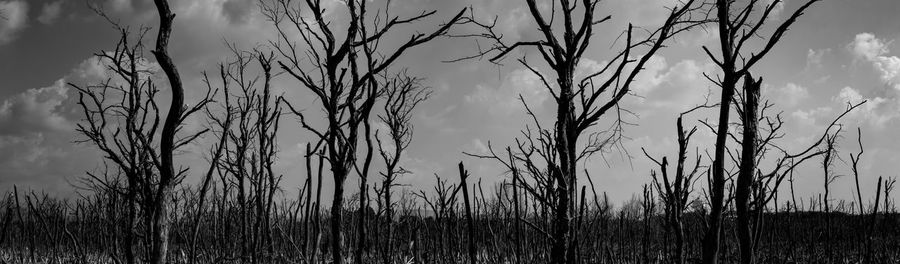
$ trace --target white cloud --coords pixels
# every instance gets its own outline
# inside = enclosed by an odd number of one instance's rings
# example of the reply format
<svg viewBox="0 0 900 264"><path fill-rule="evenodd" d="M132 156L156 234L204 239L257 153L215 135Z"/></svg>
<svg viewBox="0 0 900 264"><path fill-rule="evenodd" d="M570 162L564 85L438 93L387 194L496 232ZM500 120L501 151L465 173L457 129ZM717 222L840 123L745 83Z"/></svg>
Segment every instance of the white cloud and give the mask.
<svg viewBox="0 0 900 264"><path fill-rule="evenodd" d="M856 56L872 63L873 67L879 72L882 81L894 87L895 89L900 90L900 57L885 55L890 52L888 48L889 44L877 38L872 33L861 33L856 35L854 41L850 44L850 48Z"/></svg>
<svg viewBox="0 0 900 264"><path fill-rule="evenodd" d="M805 110L797 110L791 113L791 116L798 121L799 126L808 128L813 127L821 120L829 116L833 109L829 107L818 107L813 109Z"/></svg>
<svg viewBox="0 0 900 264"><path fill-rule="evenodd" d="M845 87L832 99L837 103L846 105L847 103L854 104L867 100L867 102L852 112L847 115L847 120L854 120L858 123L866 122L876 128L884 128L887 123L900 116L900 105L896 99L887 98L875 96L876 97L867 97L863 95L855 89L850 87Z"/></svg>
<svg viewBox="0 0 900 264"><path fill-rule="evenodd" d="M0 45L6 44L12 42L17 36L27 25L27 18L28 4L24 1L2 1L0 4L0 11L2 15L0 18Z"/></svg>
<svg viewBox="0 0 900 264"><path fill-rule="evenodd" d="M873 61L875 68L878 69L883 82L894 85L894 89L900 90L900 57L894 56L880 56L874 61Z"/></svg>
<svg viewBox="0 0 900 264"><path fill-rule="evenodd" d="M643 70L636 77L633 88L632 90L639 95L643 95L650 92L655 88L660 85L661 82L666 81L669 76L666 74L661 74L668 66L665 58L654 54L646 63Z"/></svg>
<svg viewBox="0 0 900 264"><path fill-rule="evenodd" d="M873 34L869 33L861 33L856 35L854 40L851 44L851 49L855 55L862 57L868 60L873 60L877 57L883 54L888 52L886 45L880 40L876 38Z"/></svg>
<svg viewBox="0 0 900 264"><path fill-rule="evenodd" d="M56 1L54 2L45 4L42 9L41 13L37 19L40 22L48 25L54 23L60 15L62 10L62 6L63 2L61 1Z"/></svg>
<svg viewBox="0 0 900 264"><path fill-rule="evenodd" d="M666 76L664 72L668 67L665 57L653 54L643 66L643 69L638 74L631 85L631 91L641 96L651 92L665 80ZM576 83L580 82L585 77L595 74L603 69L608 63L607 61L599 62L590 59L584 58L579 61L574 74L574 79ZM602 74L592 77L596 84L607 80L610 76L610 72L614 71L617 65L613 65ZM632 71L636 63L630 63L623 69L623 73L628 73Z"/></svg>
<svg viewBox="0 0 900 264"><path fill-rule="evenodd" d="M0 105L0 135L19 135L29 133L35 131L59 131L71 128L71 123L63 117L55 110L60 106L68 99L68 90L62 78L49 87L29 89L22 93L5 100Z"/></svg>
<svg viewBox="0 0 900 264"><path fill-rule="evenodd" d="M809 70L822 68L823 64L823 59L825 55L831 52L830 47L825 49L819 49L817 50L809 49L807 55L806 69Z"/></svg>
<svg viewBox="0 0 900 264"><path fill-rule="evenodd" d="M638 94L645 96L649 106L653 106L650 110L655 111L659 109L652 108L663 107L671 108L678 111L682 111L695 105L702 104L705 97L709 91L709 88L712 84L703 76L704 72L713 76L716 69L714 65L708 62L701 64L694 60L683 60L668 68L659 70L659 76L653 77L654 81L648 82L659 87L645 88L648 94Z"/></svg>

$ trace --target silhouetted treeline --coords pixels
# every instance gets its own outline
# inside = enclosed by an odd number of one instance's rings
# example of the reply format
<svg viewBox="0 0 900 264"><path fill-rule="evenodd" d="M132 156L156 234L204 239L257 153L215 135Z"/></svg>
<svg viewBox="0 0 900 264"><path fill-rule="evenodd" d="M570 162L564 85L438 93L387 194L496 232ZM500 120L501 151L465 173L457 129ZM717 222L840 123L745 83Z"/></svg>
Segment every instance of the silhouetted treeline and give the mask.
<svg viewBox="0 0 900 264"><path fill-rule="evenodd" d="M470 240L475 246L479 263L541 263L549 260L548 239L544 234L529 226L547 226L550 222L541 207L533 207L534 200L524 199L520 213L527 224L521 229L515 229L510 193L506 193L503 199L473 196L473 237L468 236L461 202L452 202L438 214L420 204L402 209L394 219L385 218L384 211L367 210L367 234L362 243L364 263L380 263L386 259L392 263L466 263L464 253ZM2 254L0 260L11 263L121 263L123 231L119 222L123 218L122 201L100 194L70 201L55 199L43 194L19 191L17 201L13 192L3 195L0 228ZM191 226L197 216L189 207L197 201L176 198L173 212L170 263L187 263L187 251L196 246L196 263L303 263L307 260L328 263L328 251L321 250L330 244L327 224L316 230L310 215L296 213L298 201L281 201L272 217L272 228L248 233L249 240L240 236L240 208L233 203L224 203L222 197L212 194L205 214L199 219L202 227L195 245L191 244ZM847 206L830 213L800 209L796 211L787 203L780 211L763 214L762 221L766 228L758 252L760 263L857 263L870 251L872 263L895 263L900 257L900 216L897 212L881 213L874 217L858 214ZM648 209L641 196L615 209L602 199L599 204L586 205L583 216L578 219L576 259L581 263L654 263L672 258L673 238L658 207ZM702 247L704 208L684 214L687 262L699 262ZM733 235L726 235L722 245L722 262L737 263L737 241ZM355 210L345 210L343 232L352 242L357 240ZM394 228L391 235L395 241L389 257L383 226L392 220ZM146 258L146 238L140 238L133 246L140 260ZM867 248L865 231L873 227L871 248ZM241 247L254 248L246 257L241 255ZM734 225L725 225L726 234L734 234ZM328 222L326 211L309 213L325 216L320 222ZM730 209L724 216L732 220L735 216ZM401 199L415 199L410 194L403 194ZM142 223L136 229L147 228Z"/></svg>

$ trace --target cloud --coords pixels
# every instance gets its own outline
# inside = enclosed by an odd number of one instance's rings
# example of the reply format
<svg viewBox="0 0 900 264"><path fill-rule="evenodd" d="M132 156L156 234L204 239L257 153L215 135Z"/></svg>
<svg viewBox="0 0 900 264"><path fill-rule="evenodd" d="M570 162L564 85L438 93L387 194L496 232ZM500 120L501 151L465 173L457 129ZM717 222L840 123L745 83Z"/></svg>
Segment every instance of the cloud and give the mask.
<svg viewBox="0 0 900 264"><path fill-rule="evenodd" d="M849 114L847 120L856 120L857 124L865 122L878 129L884 128L886 124L900 116L900 105L896 99L874 96L876 97L867 97L863 95L857 90L851 87L844 87L833 99L836 103L845 104L855 104L866 100L867 102Z"/></svg>
<svg viewBox="0 0 900 264"><path fill-rule="evenodd" d="M666 76L664 72L668 67L665 57L653 54L643 66L643 70L638 73L631 85L632 92L641 96L651 92L658 87L661 83L665 81ZM574 74L574 79L576 83L580 82L585 77L595 74L603 69L608 63L607 61L599 62L587 58L583 58L579 62ZM595 83L599 83L605 81L609 78L611 73L617 65L613 65L603 73L592 78ZM633 70L635 63L627 64L622 73L628 74ZM622 75L623 79L628 76ZM638 58L631 58L636 60Z"/></svg>
<svg viewBox="0 0 900 264"><path fill-rule="evenodd" d="M682 2L677 0L616 0L609 3L612 9L622 13L615 13L614 16L621 14L620 16L625 18L625 20L639 27L657 27L663 24L669 13L669 8L676 6L682 6Z"/></svg>
<svg viewBox="0 0 900 264"><path fill-rule="evenodd" d="M442 134L449 134L458 132L462 130L460 127L450 124L449 117L453 115L457 110L457 105L453 104L445 107L432 113L430 113L427 109L423 109L416 115L419 122L421 122L424 126L435 130Z"/></svg>
<svg viewBox="0 0 900 264"><path fill-rule="evenodd" d="M506 116L516 113L524 111L524 107L519 99L520 94L532 109L540 108L543 103L549 99L550 95L539 76L527 69L521 68L511 72L499 87L494 87L484 84L480 84L476 86L475 91L465 97L466 103L479 104L485 106L492 112L502 116Z"/></svg>
<svg viewBox="0 0 900 264"><path fill-rule="evenodd" d="M56 80L49 86L29 89L14 95L0 102L0 136L14 136L19 137L34 133L48 133L73 132L75 123L79 120L81 114L76 102L77 98L75 89L70 88L66 83L91 83L108 79L110 75L99 57L92 57L81 62L65 76ZM114 82L123 82L113 77ZM157 64L153 63L149 67Z"/></svg>
<svg viewBox="0 0 900 264"><path fill-rule="evenodd" d="M820 122L822 122L825 118L829 117L832 112L832 107L823 106L806 110L796 110L790 114L797 122L799 126L808 128L814 126Z"/></svg>
<svg viewBox="0 0 900 264"><path fill-rule="evenodd" d="M664 57L657 55L652 55L644 65L644 69L635 77L632 90L639 95L647 94L657 87L663 82L667 80L668 75L662 72L668 68L666 59ZM631 71L634 67L628 67L627 72Z"/></svg>
<svg viewBox="0 0 900 264"><path fill-rule="evenodd" d="M819 69L823 67L823 57L827 54L832 53L830 48L825 49L819 49L817 50L809 49L807 55L806 70Z"/></svg>
<svg viewBox="0 0 900 264"><path fill-rule="evenodd" d="M55 1L57 2L48 3L43 6L41 13L37 19L41 23L46 25L53 24L60 15L62 10L62 1Z"/></svg>
<svg viewBox="0 0 900 264"><path fill-rule="evenodd" d="M869 33L861 33L856 35L854 40L851 44L851 49L855 55L859 56L871 61L883 54L888 52L886 45L880 40L876 38L873 34Z"/></svg>
<svg viewBox="0 0 900 264"><path fill-rule="evenodd" d="M22 188L37 188L60 193L68 193L73 190L68 184L72 179L97 166L100 156L95 150L84 144L72 144L80 137L75 130L75 125L81 117L76 102L75 90L67 86L66 82L94 82L105 76L97 69L102 69L97 59L91 58L81 63L68 74L45 87L27 89L0 102L0 169L3 173L4 187L15 184Z"/></svg>
<svg viewBox="0 0 900 264"><path fill-rule="evenodd" d="M0 45L11 43L17 36L27 25L27 18L28 4L24 1L2 1L0 4L0 24Z"/></svg>
<svg viewBox="0 0 900 264"><path fill-rule="evenodd" d="M56 111L69 97L68 90L62 78L49 87L29 89L22 93L3 101L0 105L0 135L12 135L17 136L29 133L35 131L58 131L70 128L72 124Z"/></svg>
<svg viewBox="0 0 900 264"><path fill-rule="evenodd" d="M885 56L889 52L888 45L891 43L886 43L870 33L861 33L856 35L854 41L850 44L850 48L854 55L871 63L880 75L882 82L892 85L895 89L900 90L900 57L894 56Z"/></svg>
<svg viewBox="0 0 900 264"><path fill-rule="evenodd" d="M671 67L658 70L659 75L654 77L654 81L648 83L656 86L649 88L643 88L635 87L637 92L643 89L648 91L645 95L645 100L652 111L658 107L665 107L680 111L686 110L695 105L702 104L711 84L703 75L705 73L713 75L716 68L711 62L701 63L689 59L680 61Z"/></svg>
<svg viewBox="0 0 900 264"><path fill-rule="evenodd" d="M776 88L766 85L764 87L764 92L769 100L773 101L781 107L795 107L803 100L810 97L810 94L808 88L793 83L789 83L782 88Z"/></svg>
<svg viewBox="0 0 900 264"><path fill-rule="evenodd" d="M253 13L257 12L256 3L255 1L241 0L226 0L222 5L222 11L225 16L232 22L230 23L240 24L248 21L248 20Z"/></svg>
<svg viewBox="0 0 900 264"><path fill-rule="evenodd" d="M109 0L111 6L113 11L122 13L126 12L130 12L133 10L133 6L131 0Z"/></svg>

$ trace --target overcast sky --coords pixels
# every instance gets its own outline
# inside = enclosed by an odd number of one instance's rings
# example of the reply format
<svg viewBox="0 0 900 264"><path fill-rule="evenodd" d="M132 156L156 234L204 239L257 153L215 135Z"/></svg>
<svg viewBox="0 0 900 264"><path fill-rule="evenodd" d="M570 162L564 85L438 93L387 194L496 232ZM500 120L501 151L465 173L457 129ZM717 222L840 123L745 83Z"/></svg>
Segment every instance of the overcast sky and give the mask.
<svg viewBox="0 0 900 264"><path fill-rule="evenodd" d="M849 153L859 151L855 143L857 126L862 129L866 151L860 164L861 184L866 196L872 196L877 176L896 176L900 158L900 141L894 137L900 129L900 48L895 41L900 39L900 0L826 0L812 7L753 72L765 79L763 96L773 101L785 120L785 137L780 144L789 150L797 150L810 143L849 102L870 101L843 121L845 133L840 145L840 156L849 164ZM117 32L81 0L0 0L0 125L0 191L15 185L67 196L74 192L69 183L100 166L100 156L91 145L72 143L80 138L73 128L81 119L76 92L64 83L88 84L108 76L92 54L115 47ZM477 47L473 40L442 38L405 54L391 71L407 68L434 90L433 96L414 113L415 136L401 164L414 173L400 179L411 189L430 189L436 173L456 182L456 163L463 160L475 178L481 179L486 187L509 177L494 163L465 156L462 152L483 153L488 143L501 149L510 144L527 121L517 97L521 93L540 116L551 116L554 110L552 99L534 75L510 58L500 66L477 60L452 63L440 62L472 53ZM586 163L599 192L607 192L616 202L627 199L649 181L650 162L641 154L641 146L657 156L675 154L675 119L678 113L704 101L706 94L718 99L718 91L701 74L715 74L715 67L702 52L701 45L716 47L717 39L710 31L694 30L675 39L650 61L633 89L638 96L625 98L623 106L636 113L625 133L629 138L624 144L632 159L618 152L592 158ZM177 15L170 50L187 85L189 102L205 89L200 78L203 71L215 71L218 64L230 55L222 41L226 40L244 48L263 47L274 37L273 27L260 13L255 0L170 0ZM498 16L498 28L511 40L534 40L538 34L522 0L393 0L392 12L405 17L426 10L437 10L437 14L422 25L397 32L396 38L404 39L411 31L439 24L469 5L481 20ZM599 13L612 15L612 21L597 28L592 47L579 66L580 75L602 66L616 47L615 39L628 22L647 28L659 25L674 0L604 0ZM311 137L291 116L283 118L277 168L285 177L282 187L291 194L305 178L302 150ZM157 16L151 0L96 0L114 20L133 27L157 25ZM797 196L812 197L823 191L821 159L817 159L795 174ZM278 76L274 90L313 114L320 109L301 85L285 76ZM854 193L849 167L839 160L835 169L840 176L832 190L840 199L850 199ZM196 167L187 182L194 183L206 156L190 151L177 157L182 166ZM773 22L778 23L804 1L788 0ZM701 126L695 143L712 151L710 133ZM342 6L333 0L327 0L330 18L340 24ZM688 126L701 124L695 120L711 117L710 113L700 113L686 120ZM539 59L528 52L517 52L509 56ZM347 182L354 184L358 178L352 176ZM376 0L372 5L383 6L383 1ZM190 120L198 127L202 120Z"/></svg>

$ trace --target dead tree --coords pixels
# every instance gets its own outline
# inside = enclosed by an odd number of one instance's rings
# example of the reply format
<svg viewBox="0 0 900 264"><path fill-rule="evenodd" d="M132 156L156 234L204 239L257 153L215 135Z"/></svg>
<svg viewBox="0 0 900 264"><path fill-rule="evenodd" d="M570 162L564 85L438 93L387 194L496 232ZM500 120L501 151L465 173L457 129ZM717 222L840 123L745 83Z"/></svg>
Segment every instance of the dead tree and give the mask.
<svg viewBox="0 0 900 264"><path fill-rule="evenodd" d="M868 229L867 232L865 246L866 246L864 260L864 262L869 262L872 257L872 244L874 239L875 233L878 224L877 213L878 215L880 197L882 189L883 176L879 176L877 183L876 194L874 204L870 218Z"/></svg>
<svg viewBox="0 0 900 264"><path fill-rule="evenodd" d="M222 83L221 88L224 95L221 105L224 116L220 113L215 113L209 107L205 109L206 116L212 127L210 131L217 136L217 142L210 150L210 165L203 178L199 187L197 196L198 200L195 212L195 218L191 228L189 256L188 263L194 264L197 254L197 240L200 230L201 222L204 214L207 192L214 183L213 177L215 173L221 171L220 160L226 148L228 138L228 132L234 119L234 109L231 103L229 88L229 78L230 68L223 63L219 65L219 77ZM208 74L204 73L204 81L208 89L213 89L213 80L210 79ZM228 193L223 193L224 198Z"/></svg>
<svg viewBox="0 0 900 264"><path fill-rule="evenodd" d="M371 157L371 143L368 129L360 137L360 129L368 128L369 118L378 96L377 77L393 64L407 50L429 42L440 36L445 36L450 28L462 19L464 9L429 33L415 33L397 47L390 49L383 47L381 41L388 38L396 38L393 32L402 26L416 24L434 15L436 11L430 11L408 18L400 18L389 14L389 0L384 9L371 15L367 9L367 1L347 1L346 5L349 15L346 28L339 28L325 18L321 0L307 0L303 5L290 0L276 0L262 4L263 12L276 28L278 39L269 41L280 56L277 64L317 98L324 112L325 128L314 128L306 121L307 115L288 104L291 110L299 117L301 126L323 140L334 182L335 189L331 210L331 254L335 264L343 263L341 226L343 205L344 183L351 170L357 167L358 140L366 140L369 149L364 161L367 165ZM366 186L365 163L360 171L361 186ZM305 6L312 14L311 18L301 14L301 5ZM345 39L339 40L334 36L337 31L347 32ZM361 253L358 248L356 258L359 263Z"/></svg>
<svg viewBox="0 0 900 264"><path fill-rule="evenodd" d="M703 244L703 263L710 264L718 263L718 256L722 227L722 216L724 208L726 175L725 171L726 147L728 135L727 130L729 123L732 103L738 81L746 76L752 67L757 63L776 45L787 30L808 7L819 0L809 0L783 21L768 38L763 38L762 49L747 56L744 50L746 44L752 39L758 39L761 34L760 29L770 18L773 10L782 2L778 0L768 2L757 0L749 0L741 6L735 6L735 0L718 0L714 3L717 14L716 24L718 28L721 54L717 57L706 46L702 47L708 56L717 64L723 73L717 81L707 77L722 89L717 128L717 133L711 174L710 197L711 207ZM738 180L741 184L735 190L743 195L750 192L747 177L752 177L753 172L742 172ZM741 242L741 263L750 263L749 244ZM745 209L747 201L742 199L737 206ZM745 226L740 226L739 233L747 233ZM758 9L762 8L761 15Z"/></svg>
<svg viewBox="0 0 900 264"><path fill-rule="evenodd" d="M889 177L883 182L885 183L884 188L884 212L887 213L893 213L895 210L892 200L890 199L890 195L895 186L897 179L896 177Z"/></svg>
<svg viewBox="0 0 900 264"><path fill-rule="evenodd" d="M174 189L186 173L183 168L176 171L173 159L174 152L204 134L208 130L204 130L184 136L176 136L184 120L192 114L203 109L213 96L214 92L208 90L204 98L188 108L184 103L184 90L177 70L167 50L174 17L166 0L156 0L155 4L161 20L153 54L157 63L168 79L168 85L172 92L172 101L164 119L159 118L161 113L156 100L159 90L150 76L155 73L149 69L147 60L143 56L142 40L148 29L141 30L135 44L129 44L127 30L117 26L122 35L115 51L97 54L118 79L114 82L111 78L100 84L83 87L69 83L79 91L79 103L86 118L78 127L78 131L87 138L84 142L89 142L98 147L108 160L123 171L128 182L125 197L129 204L140 203L148 241L150 263L165 263L167 259L169 230L169 198L173 195ZM131 243L125 242L126 258L131 262ZM129 219L133 219L137 212L129 208ZM129 221L127 230L131 230L134 222ZM126 241L133 239L126 232Z"/></svg>
<svg viewBox="0 0 900 264"><path fill-rule="evenodd" d="M541 32L541 40L523 40L508 45L494 30L494 23L473 22L484 29L483 37L493 42L490 48L468 58L477 58L488 54L493 63L503 59L511 52L519 48L532 47L538 50L544 62L552 69L556 83L551 85L546 77L524 58L518 60L532 72L539 76L556 103L556 115L552 129L541 129L537 132L542 141L549 141L552 149L547 149L541 161L547 168L537 170L538 174L533 176L540 179L547 192L540 194L539 200L547 204L553 211L553 223L549 231L545 231L552 243L550 253L550 263L573 263L575 257L573 227L577 184L576 177L578 162L587 156L613 148L622 134L622 126L620 102L630 92L631 84L647 62L672 36L697 24L690 16L698 7L693 0L687 1L678 7L673 7L665 21L657 30L648 30L649 34L644 39L634 40L633 28L630 24L623 34L625 42L623 49L601 70L578 81L574 80L575 69L592 42L594 26L609 20L610 16L602 17L595 15L600 0L567 1L554 1L550 15L542 13L536 1L528 0L527 5L531 16ZM618 117L608 132L591 130L601 119L610 115ZM636 58L631 57L641 47L645 47L644 54ZM538 144L531 147L540 148L549 144ZM520 156L523 162L527 162L524 154ZM588 141L579 143L586 135ZM539 139L525 139L533 142Z"/></svg>
<svg viewBox="0 0 900 264"><path fill-rule="evenodd" d="M864 103L851 104L827 126L820 137L803 150L793 153L778 146L778 140L783 138L784 134L781 130L783 123L780 112L773 115L767 113L774 105L766 101L761 101L762 79L754 79L748 72L744 77L743 91L736 94L733 99L735 110L738 114L740 121L737 125L741 127L742 139L730 132L726 133L727 137L740 147L740 154L733 153L726 147L726 151L734 164L739 164L733 199L737 213L736 224L738 243L741 254L741 261L748 263L754 262L754 255L759 246L763 230L763 217L768 204L776 197L777 191L786 177L792 174L795 168L814 157L821 155L828 157L833 145L833 141L841 132L840 119ZM767 158L775 158L772 167L764 171L758 165ZM717 131L711 125L706 124L711 131ZM759 127L762 121L763 127Z"/></svg>
<svg viewBox="0 0 900 264"><path fill-rule="evenodd" d="M822 202L824 206L824 211L826 214L831 212L829 195L830 197L830 185L839 177L833 173L834 158L835 160L837 153L836 145L837 145L838 134L840 131L840 126L838 129L838 133L826 137L825 142L825 147L823 156L822 165L824 176L824 193Z"/></svg>
<svg viewBox="0 0 900 264"><path fill-rule="evenodd" d="M864 148L862 144L861 137L861 130L858 126L857 131L857 141L860 151L855 155L852 153L850 153L851 169L853 173L858 201L859 211L860 216L865 214L864 205L860 188L859 181L859 177L858 164L860 160L861 156L864 152Z"/></svg>
<svg viewBox="0 0 900 264"><path fill-rule="evenodd" d="M657 175L656 170L651 170L652 182L664 204L666 217L665 221L667 229L675 235L675 243L673 263L681 264L685 263L685 236L683 216L688 204L688 200L693 190L693 186L702 167L700 163L702 159L699 150L695 151L696 155L695 162L692 169L686 170L685 163L691 138L697 130L696 125L688 131L683 128L683 116L702 107L715 107L713 106L699 106L681 113L676 121L678 149L676 168L674 178L669 177L669 164L666 156L660 161L652 157L642 148L644 154L658 166L661 173L661 177Z"/></svg>
<svg viewBox="0 0 900 264"><path fill-rule="evenodd" d="M474 222L472 214L472 210L470 202L470 198L466 181L470 174L464 167L463 163L459 162L458 167L460 178L460 187L463 193L467 231L467 254L470 264L477 264L477 256L475 243L474 226Z"/></svg>
<svg viewBox="0 0 900 264"><path fill-rule="evenodd" d="M272 67L272 55L257 51L242 51L234 46L229 46L233 54L233 60L219 65L219 77L224 95L224 103L221 107L225 116L207 111L212 124L220 137L215 152L222 157L221 164L214 164L224 185L233 185L237 195L240 218L240 236L241 256L246 261L259 261L259 252L264 251L270 254L272 249L271 218L273 199L281 179L272 169L277 151L275 142L281 113L281 105L271 93ZM203 181L201 188L201 204L214 171L212 166ZM205 74L205 81L210 89L215 85ZM250 70L258 70L259 76L250 76ZM223 192L223 197L228 196L228 192ZM258 65L258 69L254 69L253 65ZM251 222L251 213L254 218Z"/></svg>
<svg viewBox="0 0 900 264"><path fill-rule="evenodd" d="M759 104L762 80L754 80L750 74L745 75L743 104L740 112L742 123L741 158L739 164L739 168L735 191L735 203L737 214L737 220L738 238L741 244L740 251L742 263L749 264L753 262L752 257L752 253L753 247L743 245L752 240L750 230L750 198L758 160L756 154L758 149L758 145Z"/></svg>
<svg viewBox="0 0 900 264"><path fill-rule="evenodd" d="M410 173L399 165L404 152L409 146L412 140L413 128L411 121L413 115L412 111L421 103L428 99L432 91L420 85L421 79L408 76L404 72L389 80L383 87L384 104L383 112L377 116L388 128L386 141L382 141L377 130L375 136L380 156L385 165L385 171L380 173L383 178L381 188L376 191L383 200L384 214L387 219L384 246L386 251L383 260L385 264L393 263L389 260L393 257L393 222L394 216L392 194L391 188L398 186L397 177Z"/></svg>

